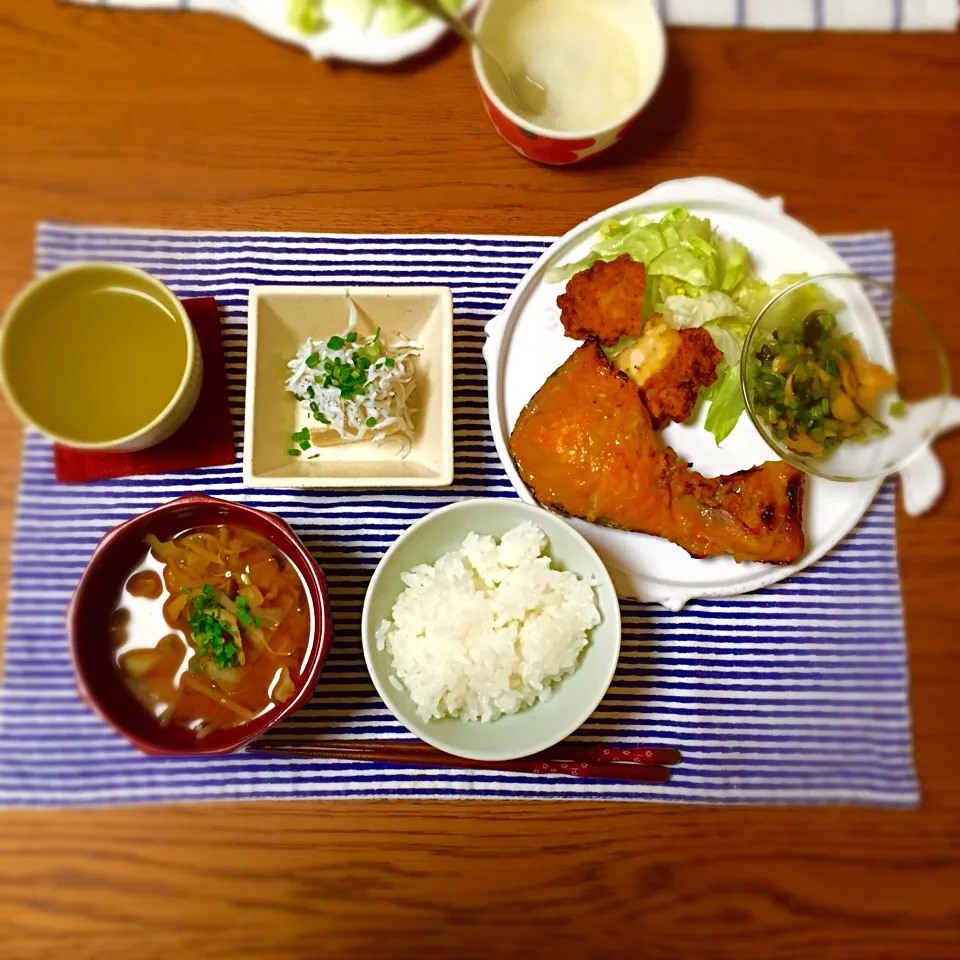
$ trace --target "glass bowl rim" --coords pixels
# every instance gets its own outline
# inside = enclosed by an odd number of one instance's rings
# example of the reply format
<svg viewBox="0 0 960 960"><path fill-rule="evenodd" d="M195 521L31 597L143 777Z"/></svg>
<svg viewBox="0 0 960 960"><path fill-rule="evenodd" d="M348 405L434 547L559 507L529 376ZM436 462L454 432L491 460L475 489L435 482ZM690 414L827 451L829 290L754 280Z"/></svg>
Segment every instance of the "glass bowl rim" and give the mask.
<svg viewBox="0 0 960 960"><path fill-rule="evenodd" d="M944 418L952 389L952 381L948 356L944 344L930 315L914 300L890 282L860 273L839 271L808 276L794 282L769 300L754 319L745 338L740 360L740 385L746 411L752 424L767 445L781 459L808 474L825 479L841 482L863 482L877 480L898 472L932 443ZM834 280L850 281L882 288L895 300L904 302L924 326L931 342L940 372L940 411L936 420L925 433L919 435L913 448L893 465L857 476L834 474L816 467L816 461L793 452L777 443L754 410L747 384L749 357L753 354L752 346L762 323L774 306L795 291L810 284ZM890 344L890 338L874 308L874 315L886 341Z"/></svg>

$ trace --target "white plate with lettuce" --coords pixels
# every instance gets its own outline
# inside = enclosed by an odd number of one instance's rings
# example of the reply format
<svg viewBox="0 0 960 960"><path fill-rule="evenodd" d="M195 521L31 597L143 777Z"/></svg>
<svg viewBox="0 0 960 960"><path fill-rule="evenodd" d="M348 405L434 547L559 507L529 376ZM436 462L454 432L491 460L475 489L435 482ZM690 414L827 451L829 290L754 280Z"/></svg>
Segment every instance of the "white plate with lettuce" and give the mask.
<svg viewBox="0 0 960 960"><path fill-rule="evenodd" d="M426 51L446 32L446 26L425 13L414 0L194 0L193 8L215 10L241 19L273 37L302 47L317 59L334 59L359 63L386 64L398 62ZM476 0L444 0L452 11L466 12L476 5Z"/></svg>
<svg viewBox="0 0 960 960"><path fill-rule="evenodd" d="M500 459L521 499L534 502L509 457L509 436L521 410L545 381L580 344L564 335L556 300L570 275L596 261L628 253L648 265L648 308L676 327L705 326L725 356L715 386L704 390L692 420L663 430L664 440L706 476L731 473L769 461L772 453L744 413L739 377L739 353L751 322L772 296L800 275L850 271L848 266L821 238L783 212L779 201L765 199L743 187L710 177L667 182L588 220L555 243L526 274L501 313L488 324L484 353L488 366L491 425ZM738 562L727 556L698 561L667 540L570 520L595 548L610 571L620 595L680 609L690 599L744 594L787 578L815 562L840 541L859 521L877 493L879 481L840 484L809 476L805 509L806 552L798 564L787 567Z"/></svg>

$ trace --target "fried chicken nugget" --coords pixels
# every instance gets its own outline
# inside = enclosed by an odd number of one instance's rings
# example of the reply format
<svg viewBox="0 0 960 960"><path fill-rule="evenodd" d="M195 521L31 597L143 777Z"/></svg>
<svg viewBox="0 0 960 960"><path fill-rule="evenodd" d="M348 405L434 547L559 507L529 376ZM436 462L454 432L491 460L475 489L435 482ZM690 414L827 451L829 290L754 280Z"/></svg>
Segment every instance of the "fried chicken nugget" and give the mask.
<svg viewBox="0 0 960 960"><path fill-rule="evenodd" d="M598 261L589 268L574 275L567 284L565 293L558 297L557 303L561 310L561 319L567 336L580 341L594 335L603 345L612 345L625 335L638 335L643 327L642 311L646 286L646 269L644 264L633 260L627 253L610 262Z"/></svg>
<svg viewBox="0 0 960 960"><path fill-rule="evenodd" d="M658 314L649 320L637 342L619 354L613 363L640 388L641 396L650 414L654 429L660 429L668 423L685 421L692 414L701 387L713 385L717 378L717 367L723 357L709 333L702 329L675 330L667 326Z"/></svg>

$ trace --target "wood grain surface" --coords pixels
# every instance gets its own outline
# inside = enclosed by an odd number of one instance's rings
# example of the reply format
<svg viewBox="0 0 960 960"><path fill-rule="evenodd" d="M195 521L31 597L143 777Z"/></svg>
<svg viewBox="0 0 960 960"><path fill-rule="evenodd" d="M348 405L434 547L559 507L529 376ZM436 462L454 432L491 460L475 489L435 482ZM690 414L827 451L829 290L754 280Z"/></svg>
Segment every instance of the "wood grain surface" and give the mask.
<svg viewBox="0 0 960 960"><path fill-rule="evenodd" d="M957 293L960 276L960 37L945 36L855 36L673 31L664 86L639 128L612 155L578 169L550 170L525 163L497 139L480 108L465 50L450 42L406 68L372 71L323 65L214 15L106 11L39 0L0 0L0 304L31 275L33 226L39 218L185 228L560 233L587 216L667 178L715 173L787 199L790 211L821 232L890 227L896 232L898 280L938 316L955 361L960 354ZM916 812L543 803L285 803L0 814L0 958L178 958L572 957L781 959L960 958L960 633L957 628L960 495L955 481L933 517L899 521L922 809ZM0 579L6 580L20 443L18 427L5 410L0 417ZM954 479L960 476L959 434L938 448Z"/></svg>

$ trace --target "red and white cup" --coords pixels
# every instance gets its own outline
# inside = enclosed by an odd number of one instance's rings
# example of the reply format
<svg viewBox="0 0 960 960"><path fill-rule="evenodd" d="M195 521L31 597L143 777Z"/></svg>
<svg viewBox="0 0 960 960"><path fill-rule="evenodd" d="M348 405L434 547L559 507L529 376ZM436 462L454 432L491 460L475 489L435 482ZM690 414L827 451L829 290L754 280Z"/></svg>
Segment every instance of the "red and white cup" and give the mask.
<svg viewBox="0 0 960 960"><path fill-rule="evenodd" d="M496 92L487 75L483 55L475 46L473 50L473 64L486 112L498 133L520 154L535 162L553 165L569 165L597 155L611 148L626 135L652 98L660 82L666 64L666 32L652 0L585 0L592 6L604 8L604 12L622 25L622 33L635 45L638 58L643 67L645 79L628 111L614 121L592 129L570 132L547 128L522 117L507 105ZM484 0L476 17L475 30L482 35L485 19L502 6L516 4L517 0Z"/></svg>

